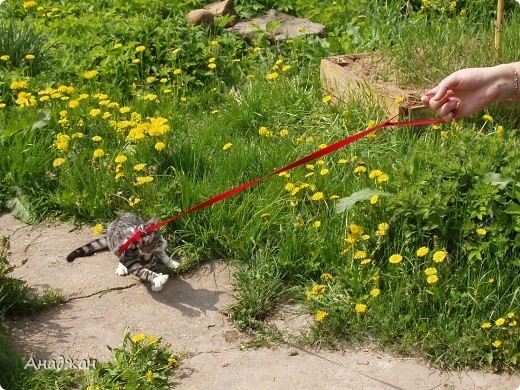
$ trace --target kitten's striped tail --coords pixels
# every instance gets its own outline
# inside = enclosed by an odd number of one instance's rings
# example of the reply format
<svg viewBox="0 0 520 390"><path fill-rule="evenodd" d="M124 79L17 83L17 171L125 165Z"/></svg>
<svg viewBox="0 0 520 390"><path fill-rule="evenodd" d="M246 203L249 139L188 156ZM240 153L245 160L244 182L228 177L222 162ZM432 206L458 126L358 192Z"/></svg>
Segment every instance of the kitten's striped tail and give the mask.
<svg viewBox="0 0 520 390"><path fill-rule="evenodd" d="M109 248L108 241L108 237L102 237L72 251L67 257L67 261L70 262L74 261L76 258L81 257L90 256L98 252L108 250Z"/></svg>

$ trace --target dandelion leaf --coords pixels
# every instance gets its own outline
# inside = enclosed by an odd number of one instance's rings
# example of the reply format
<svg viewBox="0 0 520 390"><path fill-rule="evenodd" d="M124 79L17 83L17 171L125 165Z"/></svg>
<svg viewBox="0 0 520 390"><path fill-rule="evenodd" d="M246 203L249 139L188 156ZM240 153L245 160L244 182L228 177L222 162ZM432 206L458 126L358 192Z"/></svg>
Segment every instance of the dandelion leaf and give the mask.
<svg viewBox="0 0 520 390"><path fill-rule="evenodd" d="M45 111L41 111L38 118L34 124L32 125L32 129L39 129L47 125L50 121L50 110L43 110Z"/></svg>
<svg viewBox="0 0 520 390"><path fill-rule="evenodd" d="M508 214L512 214L519 215L520 213L520 204L513 202L508 205L508 207L503 211Z"/></svg>
<svg viewBox="0 0 520 390"><path fill-rule="evenodd" d="M373 195L385 196L389 196L390 194L379 190L375 190L370 188L365 188L361 190L354 193L350 196L339 200L335 208L336 213L342 213L352 208L358 202L370 199Z"/></svg>
<svg viewBox="0 0 520 390"><path fill-rule="evenodd" d="M32 224L35 220L31 211L31 207L30 203L27 198L19 187L13 187L11 190L12 194L13 194L11 198L6 201L5 205L10 211L13 216L18 219L25 223Z"/></svg>
<svg viewBox="0 0 520 390"><path fill-rule="evenodd" d="M513 179L511 178L507 178L502 176L498 173L493 172L489 172L485 174L484 174L481 180L485 183L488 183L494 186L498 186L500 189L504 189Z"/></svg>

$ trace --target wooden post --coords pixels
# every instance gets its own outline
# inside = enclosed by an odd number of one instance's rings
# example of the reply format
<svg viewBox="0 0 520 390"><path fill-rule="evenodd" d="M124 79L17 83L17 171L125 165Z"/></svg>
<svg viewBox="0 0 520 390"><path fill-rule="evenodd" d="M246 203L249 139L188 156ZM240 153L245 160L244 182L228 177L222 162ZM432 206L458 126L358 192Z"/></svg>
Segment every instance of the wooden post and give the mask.
<svg viewBox="0 0 520 390"><path fill-rule="evenodd" d="M501 62L502 52L501 54L502 34L504 14L504 0L498 0L497 9L497 22L495 34L495 53L497 62Z"/></svg>

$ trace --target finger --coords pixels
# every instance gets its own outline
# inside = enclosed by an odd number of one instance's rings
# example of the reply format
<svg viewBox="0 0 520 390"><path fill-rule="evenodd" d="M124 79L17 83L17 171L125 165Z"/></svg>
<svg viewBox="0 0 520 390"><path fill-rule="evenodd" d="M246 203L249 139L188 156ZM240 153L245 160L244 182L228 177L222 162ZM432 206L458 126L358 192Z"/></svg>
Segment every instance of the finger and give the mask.
<svg viewBox="0 0 520 390"><path fill-rule="evenodd" d="M456 117L456 113L453 111L443 116L442 117L443 120L447 122L450 121Z"/></svg>
<svg viewBox="0 0 520 390"><path fill-rule="evenodd" d="M433 90L428 93L422 96L421 97L421 102L425 105L427 106L428 105L430 100L435 94L435 93Z"/></svg>
<svg viewBox="0 0 520 390"><path fill-rule="evenodd" d="M438 114L442 116L445 116L449 114L450 113L452 113L457 109L458 105L458 101L454 100L451 100L441 106L437 111Z"/></svg>

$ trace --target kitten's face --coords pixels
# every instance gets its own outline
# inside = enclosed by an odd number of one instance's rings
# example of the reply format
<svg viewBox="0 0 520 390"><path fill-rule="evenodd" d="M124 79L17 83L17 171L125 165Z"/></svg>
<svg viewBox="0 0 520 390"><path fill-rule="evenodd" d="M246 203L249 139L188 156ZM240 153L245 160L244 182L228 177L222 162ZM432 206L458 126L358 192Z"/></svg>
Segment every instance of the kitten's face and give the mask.
<svg viewBox="0 0 520 390"><path fill-rule="evenodd" d="M147 234L143 235L142 239L142 243L140 244L140 248L141 252L146 253L150 253L159 252L164 250L166 246L166 242L163 238L160 232L155 230Z"/></svg>

